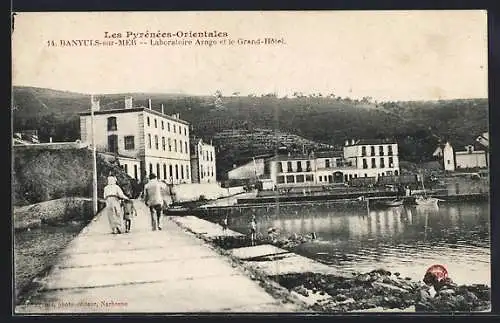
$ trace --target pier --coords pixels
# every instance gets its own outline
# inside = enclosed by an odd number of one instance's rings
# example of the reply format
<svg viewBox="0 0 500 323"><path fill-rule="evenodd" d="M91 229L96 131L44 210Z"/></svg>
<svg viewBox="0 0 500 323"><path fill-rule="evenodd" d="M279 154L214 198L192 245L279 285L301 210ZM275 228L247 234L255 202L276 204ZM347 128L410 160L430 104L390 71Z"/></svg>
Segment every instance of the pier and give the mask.
<svg viewBox="0 0 500 323"><path fill-rule="evenodd" d="M138 214L133 220L131 232L119 235L111 235L106 215L101 212L62 253L48 275L36 280L38 287L20 304L16 306L15 312L27 314L46 313L90 313L146 312L150 313L185 312L283 312L298 311L294 304L285 304L271 295L244 271L193 234L187 232L169 218L164 218L162 231L151 231L149 209L140 201L134 201ZM206 226L199 230L207 231ZM213 228L220 231L220 227Z"/></svg>

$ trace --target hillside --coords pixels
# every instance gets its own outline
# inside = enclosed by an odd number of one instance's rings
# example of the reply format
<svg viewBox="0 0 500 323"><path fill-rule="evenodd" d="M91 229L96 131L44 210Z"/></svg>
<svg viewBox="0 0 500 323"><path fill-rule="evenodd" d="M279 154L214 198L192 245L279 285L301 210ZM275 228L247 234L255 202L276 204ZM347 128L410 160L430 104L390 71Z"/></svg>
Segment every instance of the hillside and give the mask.
<svg viewBox="0 0 500 323"><path fill-rule="evenodd" d="M147 106L149 97L152 101L153 109L160 111L163 103L166 114L180 113L181 118L190 122L194 134L207 140L214 139L215 143L223 147L230 145L232 150L220 149L219 158L218 173L231 167L239 155L260 154L263 150L260 144L255 145L255 136L241 135L241 149L225 141L229 138L223 134L225 130L238 129L252 131L257 128L279 131L320 143L339 146L348 138L380 138L389 137L396 138L400 146L400 154L403 159L416 162L428 160L439 140L449 139L456 146L461 146L470 142L480 133L488 130L488 99L479 99L419 102L390 102L376 103L369 99L359 100L331 96L325 97L320 95L279 98L272 95L252 96L208 97L179 95L173 94L125 93L99 96L102 109L115 109L124 107L124 97L130 95L134 97L134 105ZM25 87L14 87L14 129L39 129L41 141L47 141L51 135L55 140L76 140L79 136L78 113L89 109L90 95ZM272 153L275 148L268 145L264 150L269 149Z"/></svg>
<svg viewBox="0 0 500 323"><path fill-rule="evenodd" d="M92 197L92 158L91 151L85 148L81 149L52 150L48 149L20 149L16 148L13 153L14 162L13 169L13 187L14 206L25 205L71 196ZM99 155L97 159L98 181L98 195L102 197L103 189L106 184L109 172L113 171L125 193L129 195L132 190L132 180L121 168L106 161Z"/></svg>

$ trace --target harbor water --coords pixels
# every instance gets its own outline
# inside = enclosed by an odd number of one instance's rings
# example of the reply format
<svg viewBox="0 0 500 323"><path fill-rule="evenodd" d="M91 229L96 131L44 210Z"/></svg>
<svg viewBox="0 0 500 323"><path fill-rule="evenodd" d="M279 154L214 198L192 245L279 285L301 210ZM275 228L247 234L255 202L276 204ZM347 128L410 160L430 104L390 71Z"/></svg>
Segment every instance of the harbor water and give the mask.
<svg viewBox="0 0 500 323"><path fill-rule="evenodd" d="M338 268L339 273L364 272L382 268L416 280L421 280L429 266L436 264L444 265L448 270L450 278L458 284L485 284L490 286L490 215L488 202L441 203L438 207L404 206L391 208L367 210L347 208L341 205L323 206L297 206L295 210L286 210L267 212L263 210L249 210L242 216L234 216L229 219L229 228L247 234L250 216L255 213L259 233L266 236L269 228L277 228L282 238L295 234L310 235L313 231L316 235L316 240L301 244L292 251Z"/></svg>

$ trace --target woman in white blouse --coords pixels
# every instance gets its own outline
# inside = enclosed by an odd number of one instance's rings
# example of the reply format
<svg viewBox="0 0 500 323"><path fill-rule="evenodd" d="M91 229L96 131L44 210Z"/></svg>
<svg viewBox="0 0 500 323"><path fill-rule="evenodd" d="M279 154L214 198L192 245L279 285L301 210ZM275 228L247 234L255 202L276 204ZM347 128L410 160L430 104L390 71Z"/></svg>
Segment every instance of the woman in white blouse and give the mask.
<svg viewBox="0 0 500 323"><path fill-rule="evenodd" d="M103 196L106 201L106 206L105 210L107 214L110 226L113 234L119 234L123 232L123 212L120 201L123 200L129 200L129 198L125 195L120 187L116 184L117 180L114 176L110 176L107 178L108 184L104 188L104 192Z"/></svg>

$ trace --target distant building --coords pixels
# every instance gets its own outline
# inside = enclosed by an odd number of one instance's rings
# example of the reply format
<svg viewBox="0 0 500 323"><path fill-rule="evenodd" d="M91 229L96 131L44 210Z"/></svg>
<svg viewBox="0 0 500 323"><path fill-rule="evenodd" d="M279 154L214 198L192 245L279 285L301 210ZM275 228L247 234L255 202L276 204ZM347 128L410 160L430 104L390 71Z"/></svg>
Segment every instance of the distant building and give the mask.
<svg viewBox="0 0 500 323"><path fill-rule="evenodd" d="M215 147L211 144L206 143L201 139L196 139L192 141L191 152L192 152L191 157L192 182L197 183L216 183L216 164Z"/></svg>
<svg viewBox="0 0 500 323"><path fill-rule="evenodd" d="M228 180L241 179L255 179L264 176L265 168L265 158L255 158L242 165L238 166L234 165L234 168L228 171Z"/></svg>
<svg viewBox="0 0 500 323"><path fill-rule="evenodd" d="M98 102L92 102L94 110L95 134L96 149L100 152L115 154L121 165L126 165L128 174L138 180L149 174L154 173L161 179L174 183L191 183L190 144L189 122L180 119L178 114L174 115L164 115L163 110L159 112L152 109L150 99L148 107L134 107L132 98L128 96L125 100L124 108L112 110L101 110ZM92 141L91 112L80 113L80 120L81 140L90 145Z"/></svg>
<svg viewBox="0 0 500 323"><path fill-rule="evenodd" d="M449 171L454 171L462 169L473 169L488 168L488 155L487 151L483 150L477 150L474 145L466 145L464 151L454 151L452 146L448 141L443 150L443 164L444 170Z"/></svg>
<svg viewBox="0 0 500 323"><path fill-rule="evenodd" d="M346 141L343 151L330 151L306 154L297 154L279 155L269 160L271 178L274 182L276 186L297 186L320 185L336 183L346 183L356 178L364 177L375 178L385 176L400 175L399 166L398 147L397 143L393 141L377 140L353 140L351 141Z"/></svg>

